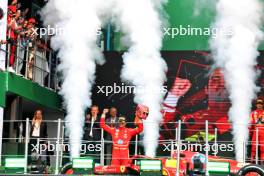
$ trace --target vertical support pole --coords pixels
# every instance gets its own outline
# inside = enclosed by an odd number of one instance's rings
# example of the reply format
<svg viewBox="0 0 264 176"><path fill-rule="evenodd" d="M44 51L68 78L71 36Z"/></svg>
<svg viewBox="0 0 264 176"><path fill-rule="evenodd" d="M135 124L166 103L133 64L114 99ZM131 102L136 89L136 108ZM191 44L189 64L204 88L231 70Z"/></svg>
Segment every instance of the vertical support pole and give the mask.
<svg viewBox="0 0 264 176"><path fill-rule="evenodd" d="M138 153L138 135L136 135L135 140L135 155L139 154Z"/></svg>
<svg viewBox="0 0 264 176"><path fill-rule="evenodd" d="M217 139L218 135L217 137L217 131L218 131L216 127L215 130L215 134L214 132L215 137L214 142L215 148L217 145ZM216 156L216 152L214 152L214 156Z"/></svg>
<svg viewBox="0 0 264 176"><path fill-rule="evenodd" d="M17 41L17 45L15 59L16 66L15 69L15 73L18 74L18 67L19 59L20 59L18 54L20 49L20 36L18 35Z"/></svg>
<svg viewBox="0 0 264 176"><path fill-rule="evenodd" d="M37 138L37 146L40 146L40 140L41 139ZM41 155L42 155L42 152L41 154L39 149L37 152L37 153Z"/></svg>
<svg viewBox="0 0 264 176"><path fill-rule="evenodd" d="M243 164L247 163L246 162L246 141L243 141Z"/></svg>
<svg viewBox="0 0 264 176"><path fill-rule="evenodd" d="M178 136L178 126L175 131L175 146L177 144ZM173 145L173 150L174 150L174 146ZM172 154L173 154L173 153L172 152ZM174 152L174 151L173 151L173 152Z"/></svg>
<svg viewBox="0 0 264 176"><path fill-rule="evenodd" d="M258 156L259 152L258 150L259 146L258 148L259 144L259 140L258 135L259 131L257 127L256 130L256 147L255 145L256 149L256 156L255 154L256 158L256 164L258 164L258 158L259 160Z"/></svg>
<svg viewBox="0 0 264 176"><path fill-rule="evenodd" d="M174 145L173 140L173 139L170 140L171 146L171 147L170 151L171 149L170 153L172 159L174 148L173 143Z"/></svg>
<svg viewBox="0 0 264 176"><path fill-rule="evenodd" d="M8 51L7 56L7 68L9 68L10 64L11 48L11 44L9 42L7 45L7 53ZM9 40L11 35L11 31L9 28L8 33L8 38Z"/></svg>
<svg viewBox="0 0 264 176"><path fill-rule="evenodd" d="M208 123L207 119L205 124L206 132L206 159L205 157L206 162L204 163L206 163L205 170L205 175L208 176L209 176L208 167L208 157L209 153L208 152L209 148L208 135L208 131L209 133L208 128Z"/></svg>
<svg viewBox="0 0 264 176"><path fill-rule="evenodd" d="M2 107L0 107L0 167L2 164L2 141L3 135L2 137L3 133L3 129L4 117L4 108Z"/></svg>
<svg viewBox="0 0 264 176"><path fill-rule="evenodd" d="M55 173L56 175L59 174L59 161L60 147L58 147L58 149L56 151L56 160L55 169ZM58 119L57 132L57 134L56 147L59 143L60 145L60 138L61 124L61 119Z"/></svg>
<svg viewBox="0 0 264 176"><path fill-rule="evenodd" d="M26 127L25 142L25 162L26 166L24 168L24 172L26 175L27 171L28 159L28 150L29 136L29 118L27 118L26 121Z"/></svg>
<svg viewBox="0 0 264 176"><path fill-rule="evenodd" d="M100 160L100 164L103 165L104 165L104 131L105 130L101 129L101 147Z"/></svg>
<svg viewBox="0 0 264 176"><path fill-rule="evenodd" d="M63 126L62 129L61 144L59 147L60 149L62 145L63 147L64 143L64 136L65 130L65 126ZM63 149L60 154L60 167L62 167L63 155Z"/></svg>
<svg viewBox="0 0 264 176"><path fill-rule="evenodd" d="M55 84L55 90L56 92L59 86L58 73L56 70L56 77L55 81L56 79ZM58 68L58 58L56 58L55 64L56 62L55 67L56 68Z"/></svg>
<svg viewBox="0 0 264 176"><path fill-rule="evenodd" d="M36 65L37 54L36 56L37 47L35 44L32 51L33 55L32 53L33 57L33 61L32 72L32 80L33 82L37 82L36 77L36 71L38 68ZM33 40L36 42L36 39Z"/></svg>
<svg viewBox="0 0 264 176"><path fill-rule="evenodd" d="M29 65L29 62L28 64L29 60L29 48L27 45L26 50L26 63L25 74L25 78L28 78L28 74L29 68L28 69Z"/></svg>
<svg viewBox="0 0 264 176"><path fill-rule="evenodd" d="M1 18L0 27L0 40L6 41L7 37L6 35L7 27L7 20L8 4L8 0L0 0L0 6L4 11L4 15L2 19ZM5 56L9 54L6 52L8 45L4 44L0 44L0 70L6 70L6 61L10 58ZM7 67L9 66L8 64Z"/></svg>
<svg viewBox="0 0 264 176"><path fill-rule="evenodd" d="M51 88L51 72L52 74L51 67L52 69L51 65L52 67L51 59L52 55L52 51L50 51L49 54L49 63L47 64L49 64L48 68L49 66L49 70L48 81L48 88Z"/></svg>
<svg viewBox="0 0 264 176"><path fill-rule="evenodd" d="M178 134L177 138L178 136L177 143L178 143L177 150L177 161L176 172L176 176L180 176L180 159L181 145L181 120L179 120L178 123Z"/></svg>

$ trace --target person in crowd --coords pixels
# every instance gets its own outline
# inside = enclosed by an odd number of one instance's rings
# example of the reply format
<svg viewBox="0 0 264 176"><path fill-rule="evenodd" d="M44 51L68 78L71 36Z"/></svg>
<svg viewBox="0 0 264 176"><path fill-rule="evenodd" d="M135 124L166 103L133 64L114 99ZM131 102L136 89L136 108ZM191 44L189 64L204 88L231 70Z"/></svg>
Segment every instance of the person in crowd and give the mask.
<svg viewBox="0 0 264 176"><path fill-rule="evenodd" d="M17 10L16 6L12 5L11 5L9 6L8 7L7 25L7 40L9 44L8 52L9 56L9 60L8 71L12 72L16 72L14 70L15 57L16 51L17 33L16 32L18 28L17 19L18 13L17 15Z"/></svg>
<svg viewBox="0 0 264 176"><path fill-rule="evenodd" d="M99 111L99 107L96 105L92 105L91 108L90 113L86 115L85 132L84 138L87 142L88 140L88 145L93 145L95 148L97 144L101 143L101 137L100 120L100 116L98 115ZM87 154L95 157L95 161L98 162L99 162L99 157L98 155L100 151L95 150L89 151L89 149L88 148Z"/></svg>
<svg viewBox="0 0 264 176"><path fill-rule="evenodd" d="M109 115L107 119L106 117L106 124L110 126L111 127L117 127L118 125L117 109L118 108L112 107L111 107L109 111Z"/></svg>
<svg viewBox="0 0 264 176"><path fill-rule="evenodd" d="M36 21L34 18L30 18L28 21L28 25L27 28L28 26L27 36L29 39L29 45L28 43L29 49L29 54L27 66L27 73L26 77L31 80L33 80L34 60L35 62L35 54L36 46L35 48L36 37L37 37L34 31L35 27Z"/></svg>
<svg viewBox="0 0 264 176"><path fill-rule="evenodd" d="M105 123L105 117L109 110L104 108L101 118L100 124L103 129L110 134L111 134L113 143L112 152L112 156L111 165L116 165L120 166L121 165L126 166L131 164L129 158L129 145L132 137L142 132L143 130L143 126L142 119L138 119L136 128L127 128L126 125L126 118L124 117L119 117L118 122L119 123L118 127L111 127Z"/></svg>
<svg viewBox="0 0 264 176"><path fill-rule="evenodd" d="M32 80L36 77L34 77L35 58L36 52L44 53L43 55L45 58L45 53L48 48L46 46L46 42L37 43L36 41L39 36L35 33L36 29L37 20L32 17L26 20L26 15L29 9L23 9L21 5L17 0L13 0L8 6L7 27L7 41L0 40L0 44L7 44L8 60L9 64L7 70L14 73L16 69L18 74L24 74L28 79ZM43 85L43 80L45 76L49 72L47 64L47 61L44 60L43 69L44 67L44 75L40 74L42 78L39 82ZM25 52L28 48L28 53ZM20 8L24 10L22 12ZM27 63L25 64L26 59Z"/></svg>
<svg viewBox="0 0 264 176"><path fill-rule="evenodd" d="M113 107L111 107L109 111L109 115L107 119L106 117L106 124L111 127L117 128L118 126L118 125L117 108ZM109 133L105 133L105 137L106 159L106 163L109 165L111 161L112 149L112 138L110 134Z"/></svg>
<svg viewBox="0 0 264 176"><path fill-rule="evenodd" d="M47 136L47 125L44 121L43 123L42 110L37 110L36 112L35 110L34 116L32 120L31 133L30 133L32 138L46 138Z"/></svg>
<svg viewBox="0 0 264 176"><path fill-rule="evenodd" d="M31 154L35 153L39 153L40 152L35 150L34 146L38 145L36 144L46 144L46 138L48 137L47 128L47 124L43 121L42 110L39 109L35 111L32 121L30 130L30 134L29 153ZM48 156L47 158L45 157L41 157L41 160L45 160L42 158L45 158L47 165L50 165L50 161ZM47 150L46 152L42 153L40 153L42 155L46 155ZM39 143L38 142L39 139Z"/></svg>
<svg viewBox="0 0 264 176"><path fill-rule="evenodd" d="M260 159L262 162L263 165L264 163L264 107L263 109L264 104L264 100L259 98L256 101L256 108L255 110L251 112L251 123L250 134L252 140L251 153L251 161L254 162L256 157L256 145L257 141L256 140L258 137L258 145L260 149L259 151L260 155Z"/></svg>
<svg viewBox="0 0 264 176"><path fill-rule="evenodd" d="M18 40L17 45L17 50L16 57L17 55L16 62L19 62L15 65L19 68L16 68L17 73L20 74L21 74L21 70L23 66L25 58L25 53L26 49L28 42L27 44L27 39L25 35L25 34L27 30L25 26L26 24L27 26L27 20L25 20L21 15L18 20L19 32Z"/></svg>
<svg viewBox="0 0 264 176"><path fill-rule="evenodd" d="M45 82L45 78L46 78L49 72L49 68L48 63L46 57L46 55L47 47L45 43L45 40L41 38L42 39L37 39L36 42L35 59L34 65L35 63L34 70L34 81L43 86Z"/></svg>

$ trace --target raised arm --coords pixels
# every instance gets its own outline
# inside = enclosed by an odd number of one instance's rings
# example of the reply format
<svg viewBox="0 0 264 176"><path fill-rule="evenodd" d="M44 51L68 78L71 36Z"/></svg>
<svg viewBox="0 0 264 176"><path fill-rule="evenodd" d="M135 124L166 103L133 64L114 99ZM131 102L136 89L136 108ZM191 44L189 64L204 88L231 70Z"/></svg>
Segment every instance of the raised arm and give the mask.
<svg viewBox="0 0 264 176"><path fill-rule="evenodd" d="M143 130L143 124L141 119L138 123L137 121L137 127L133 129L130 130L130 132L132 136L135 135L136 135L142 132Z"/></svg>
<svg viewBox="0 0 264 176"><path fill-rule="evenodd" d="M101 114L100 125L101 129L102 128L107 132L111 134L113 130L113 128L112 128L105 123L105 116L108 111L108 109L104 109L102 115Z"/></svg>

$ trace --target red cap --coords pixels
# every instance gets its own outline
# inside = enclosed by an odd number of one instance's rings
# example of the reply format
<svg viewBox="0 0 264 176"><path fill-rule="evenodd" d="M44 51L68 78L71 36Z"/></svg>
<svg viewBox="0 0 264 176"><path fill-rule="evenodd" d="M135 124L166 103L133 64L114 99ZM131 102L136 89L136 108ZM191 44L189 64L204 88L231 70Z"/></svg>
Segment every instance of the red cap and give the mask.
<svg viewBox="0 0 264 176"><path fill-rule="evenodd" d="M9 7L8 5L8 10L12 12L12 13L16 13L17 9L16 6L10 5Z"/></svg>
<svg viewBox="0 0 264 176"><path fill-rule="evenodd" d="M27 21L30 23L36 24L36 20L33 18L31 18Z"/></svg>

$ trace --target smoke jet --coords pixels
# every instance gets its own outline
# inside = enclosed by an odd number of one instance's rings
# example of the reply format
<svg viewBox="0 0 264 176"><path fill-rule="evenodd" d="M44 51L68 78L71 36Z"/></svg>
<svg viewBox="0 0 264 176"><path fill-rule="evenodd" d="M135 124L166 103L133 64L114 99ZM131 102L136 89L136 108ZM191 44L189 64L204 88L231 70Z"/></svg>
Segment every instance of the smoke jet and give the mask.
<svg viewBox="0 0 264 176"><path fill-rule="evenodd" d="M51 25L63 30L61 34L53 36L52 41L52 48L59 51L58 57L62 59L59 68L63 75L63 84L60 93L63 97L67 111L66 121L67 120L66 128L70 137L71 153L71 157L79 157L81 140L83 132L84 118L85 109L91 105L91 91L95 76L96 63L102 63L103 61L99 48L96 45L96 32L106 21L110 19L121 27L126 36L129 41L126 45L131 47L124 55L124 64L121 77L125 80L133 84L138 88L141 87L144 91L136 92L135 98L135 102L147 105L150 109L150 116L145 124L144 141L147 155L154 156L156 148L158 144L159 130L159 124L162 118L160 111L164 93L161 89L165 80L165 74L167 67L160 55L160 51L162 43L161 17L158 12L166 1L162 0L113 0L109 1L97 0L50 0L46 6L42 11L42 15L46 25Z"/></svg>
<svg viewBox="0 0 264 176"><path fill-rule="evenodd" d="M117 23L121 26L121 30L124 32L126 40L130 47L127 52L123 55L124 65L122 69L121 78L126 81L136 86L137 90L141 89L135 93L134 101L139 104L143 104L148 106L150 110L149 116L144 124L144 137L143 141L146 155L152 157L156 156L156 149L158 145L159 131L159 125L162 118L161 109L164 93L160 90L166 78L165 73L167 69L167 66L165 62L161 57L160 52L162 45L162 40L163 36L161 28L162 22L158 12L162 4L166 1L136 0L131 0L125 1L121 0L117 0L115 14L119 16Z"/></svg>
<svg viewBox="0 0 264 176"><path fill-rule="evenodd" d="M95 1L71 0L50 0L42 11L42 17L44 18L45 24L49 24L61 29L62 32L52 37L51 44L52 48L59 51L58 56L61 61L59 68L63 75L63 81L62 88L60 92L64 99L65 106L67 111L66 122L66 129L69 136L71 148L71 157L78 157L80 153L81 140L83 135L83 131L85 112L86 108L91 105L91 89L95 79L94 72L95 74L96 63L101 63L104 61L99 49L96 45L97 38L96 34L101 25L101 21L98 16L97 10L100 5L101 4Z"/></svg>
<svg viewBox="0 0 264 176"><path fill-rule="evenodd" d="M216 37L212 37L210 44L215 62L215 66L222 68L225 78L226 86L229 92L229 96L232 105L228 113L229 118L233 125L233 131L236 154L236 159L239 161L243 161L243 148L244 144L242 143L248 141L248 130L252 100L255 96L256 91L258 90L255 82L257 77L257 73L254 68L258 54L257 48L263 38L263 33L261 30L261 21L263 9L259 0L219 0L216 7L217 14L214 26L219 31Z"/></svg>

